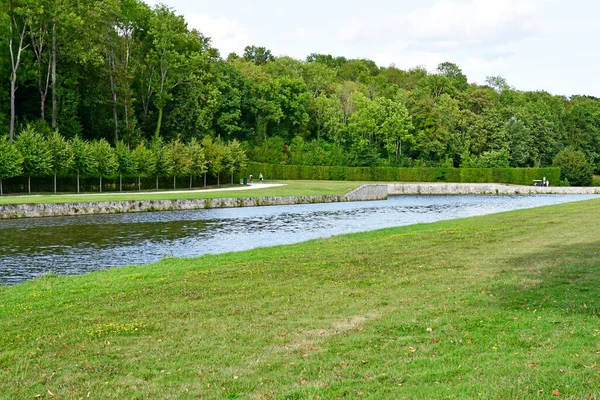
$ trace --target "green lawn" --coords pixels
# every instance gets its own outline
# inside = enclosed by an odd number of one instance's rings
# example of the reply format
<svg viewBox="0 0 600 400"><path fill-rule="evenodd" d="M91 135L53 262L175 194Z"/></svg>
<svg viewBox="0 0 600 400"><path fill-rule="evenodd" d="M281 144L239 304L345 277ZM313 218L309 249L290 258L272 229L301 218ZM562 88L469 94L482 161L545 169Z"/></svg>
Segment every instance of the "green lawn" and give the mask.
<svg viewBox="0 0 600 400"><path fill-rule="evenodd" d="M591 201L323 239L300 244L185 260L167 259L153 265L110 270L77 277L47 277L12 287L0 287L0 398L44 398L209 399L213 398L286 399L386 398L393 399L473 398L490 399L597 399L600 389L600 200Z"/></svg>
<svg viewBox="0 0 600 400"><path fill-rule="evenodd" d="M154 193L148 192L111 193L99 194L95 193L79 194L48 194L38 195L0 196L0 204L26 204L30 203L41 204L105 201L148 200L196 199L213 198L247 198L277 196L293 196L316 195L343 194L360 186L364 182L334 181L269 181L265 183L275 183L286 184L283 186L252 190L226 191L212 191L200 190L184 193L175 193L167 191L162 191ZM260 186L256 182L253 186ZM186 190L184 187L178 190Z"/></svg>

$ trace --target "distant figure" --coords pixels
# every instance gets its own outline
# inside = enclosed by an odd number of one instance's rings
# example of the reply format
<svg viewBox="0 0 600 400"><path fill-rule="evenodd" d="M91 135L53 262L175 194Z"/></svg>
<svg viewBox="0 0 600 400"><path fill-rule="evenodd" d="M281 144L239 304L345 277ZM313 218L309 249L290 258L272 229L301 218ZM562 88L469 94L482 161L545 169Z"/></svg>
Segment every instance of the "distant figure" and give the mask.
<svg viewBox="0 0 600 400"><path fill-rule="evenodd" d="M251 173L249 176L249 183L252 183L253 181L253 176Z"/></svg>
<svg viewBox="0 0 600 400"><path fill-rule="evenodd" d="M259 180L261 184L263 181L263 176L261 172L259 175Z"/></svg>

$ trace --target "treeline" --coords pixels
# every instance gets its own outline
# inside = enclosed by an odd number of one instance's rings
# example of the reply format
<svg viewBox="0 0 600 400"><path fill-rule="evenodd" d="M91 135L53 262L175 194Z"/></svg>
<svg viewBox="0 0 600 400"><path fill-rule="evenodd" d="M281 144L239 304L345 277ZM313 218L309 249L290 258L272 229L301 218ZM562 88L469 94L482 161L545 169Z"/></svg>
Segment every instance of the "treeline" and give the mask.
<svg viewBox="0 0 600 400"><path fill-rule="evenodd" d="M123 143L131 148L157 137L166 142L200 140L207 137L224 141L239 140L251 160L292 165L439 167L544 167L554 165L559 152L567 152L569 161L575 157L583 169L600 171L600 100L589 96L561 97L544 92L525 92L514 89L501 77L489 77L483 86L470 83L457 64L445 62L432 73L419 66L405 71L393 66L381 67L369 60L313 54L303 61L287 57L274 57L268 49L249 45L241 55L221 56L202 33L189 29L184 19L166 6L151 8L140 0L9 0L0 11L1 59L0 74L0 134L6 134L10 142L28 123L41 133L48 126L70 139Z"/></svg>
<svg viewBox="0 0 600 400"><path fill-rule="evenodd" d="M68 141L56 131L49 132L46 137L28 125L15 139L14 144L10 144L7 137L0 137L0 195L3 195L3 179L24 176L28 178L28 192L31 193L31 177L53 177L54 192L57 192L57 177L76 177L77 192L80 193L80 177L96 176L99 180L99 191L102 192L104 177L119 177L119 191L123 186L123 178L137 177L137 187L141 191L141 178L155 177L157 191L159 187L159 177L173 176L173 188L177 188L177 178L189 177L189 187L192 187L194 178L203 177L203 185L206 186L207 174L216 178L219 185L221 175L230 176L233 184L233 176L246 168L247 160L245 153L237 140L226 143L206 137L200 141L193 138L186 144L177 139L165 143L160 136L155 136L151 142L142 141L132 150L122 141L118 141L113 148L105 139L86 141L77 136Z"/></svg>

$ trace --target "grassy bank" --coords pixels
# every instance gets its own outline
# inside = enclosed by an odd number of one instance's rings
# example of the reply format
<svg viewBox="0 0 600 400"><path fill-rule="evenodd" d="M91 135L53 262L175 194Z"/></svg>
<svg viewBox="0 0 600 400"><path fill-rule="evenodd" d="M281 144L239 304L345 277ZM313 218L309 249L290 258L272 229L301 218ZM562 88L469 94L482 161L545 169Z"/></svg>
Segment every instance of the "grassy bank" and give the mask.
<svg viewBox="0 0 600 400"><path fill-rule="evenodd" d="M222 191L198 190L179 193L166 191L154 192L105 193L67 194L54 194L7 196L0 196L0 204L46 204L88 202L96 202L154 200L194 199L217 198L247 198L281 196L297 196L343 194L360 186L362 182L330 181L270 181L267 183L278 183L285 184L285 186L273 187L251 190L234 190ZM258 182L253 186L260 186Z"/></svg>
<svg viewBox="0 0 600 400"><path fill-rule="evenodd" d="M600 240L596 231L600 223L600 200L591 201L319 240L306 243L188 260L169 259L144 267L118 269L77 277L47 277L12 287L0 287L0 398L87 398L254 398L259 399L408 398L596 398L600 385Z"/></svg>

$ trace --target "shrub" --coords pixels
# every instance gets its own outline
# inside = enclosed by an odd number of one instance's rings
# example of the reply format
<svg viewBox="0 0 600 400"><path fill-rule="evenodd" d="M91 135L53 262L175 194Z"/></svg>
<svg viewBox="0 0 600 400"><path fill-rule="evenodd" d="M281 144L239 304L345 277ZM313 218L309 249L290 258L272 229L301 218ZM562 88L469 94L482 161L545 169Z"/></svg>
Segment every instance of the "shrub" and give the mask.
<svg viewBox="0 0 600 400"><path fill-rule="evenodd" d="M591 186L593 175L593 169L585 157L584 153L580 151L576 151L567 148L560 151L555 157L553 161L553 165L561 169L561 178L569 181L572 186Z"/></svg>

